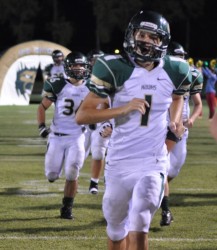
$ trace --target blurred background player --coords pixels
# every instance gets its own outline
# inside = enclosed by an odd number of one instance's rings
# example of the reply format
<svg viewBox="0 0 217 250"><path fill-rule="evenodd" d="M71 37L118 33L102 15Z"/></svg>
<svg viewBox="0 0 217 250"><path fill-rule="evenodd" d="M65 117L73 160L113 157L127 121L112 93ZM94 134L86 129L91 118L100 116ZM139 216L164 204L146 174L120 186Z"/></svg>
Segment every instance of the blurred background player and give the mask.
<svg viewBox="0 0 217 250"><path fill-rule="evenodd" d="M109 122L107 123L103 123L102 127L100 123L98 124L92 124L88 126L86 126L85 139L86 157L89 157L88 156L91 151L91 176L89 188L89 192L92 194L98 194L98 185L102 169L103 169L105 155L109 140L108 136L107 138L101 136L100 133L103 126L107 126L111 128L110 126L111 126ZM92 49L87 55L87 58L92 68L99 56L103 56L104 54L105 53L100 50L96 49ZM109 108L107 107L102 107L105 108Z"/></svg>
<svg viewBox="0 0 217 250"><path fill-rule="evenodd" d="M193 58L189 57L187 60L187 61L191 67L195 67L194 60Z"/></svg>
<svg viewBox="0 0 217 250"><path fill-rule="evenodd" d="M193 124L200 114L202 109L202 103L200 94L202 90L203 84L203 80L202 73L199 71L192 65L190 69L192 73L192 83L189 91L184 96L184 104L183 108L182 117L183 123L185 127L185 131L183 135L181 140L177 140L177 142L171 150L169 155L170 157L170 165L168 173L167 181L165 185L165 191L163 199L161 204L162 214L162 218L160 222L160 226L168 226L173 221L173 217L171 212L169 208L169 182L177 176L185 162L187 154L187 141L189 132L188 129L193 127ZM178 58L185 59L185 55L187 54L184 49L183 46L176 42L171 41L168 47L167 54ZM193 100L193 107L192 112L190 112L189 100Z"/></svg>
<svg viewBox="0 0 217 250"><path fill-rule="evenodd" d="M210 130L211 134L216 141L217 141L217 113L216 111L211 122L210 123Z"/></svg>
<svg viewBox="0 0 217 250"><path fill-rule="evenodd" d="M93 67L93 66L95 63L98 57L103 56L105 53L102 51L98 49L94 49L90 51L87 53L87 58L92 67Z"/></svg>
<svg viewBox="0 0 217 250"><path fill-rule="evenodd" d="M201 73L202 71L203 63L205 63L201 60L197 60L195 65L198 71L199 70Z"/></svg>
<svg viewBox="0 0 217 250"><path fill-rule="evenodd" d="M60 77L67 78L67 75L65 74L64 65L64 54L59 50L54 50L51 55L53 60L53 63L46 66L44 72L44 79L46 80L47 78Z"/></svg>
<svg viewBox="0 0 217 250"><path fill-rule="evenodd" d="M195 65L198 71L200 71L203 75L202 69L204 62L203 61L199 59L199 60L196 61ZM198 118L202 118L203 114L203 106L200 114ZM201 93L202 95L202 92Z"/></svg>
<svg viewBox="0 0 217 250"><path fill-rule="evenodd" d="M211 120L212 119L215 112L216 102L216 83L217 79L216 68L216 61L217 60L213 59L209 62L209 64L208 66L204 66L202 69L203 74L206 80L205 92L206 96L206 100L208 105L209 111L209 120Z"/></svg>
<svg viewBox="0 0 217 250"><path fill-rule="evenodd" d="M85 84L90 72L90 66L85 56L79 52L71 52L65 59L65 71L69 79L65 79L61 77L49 78L45 81L43 92L43 98L38 108L37 115L40 136L44 138L49 135L47 145L47 151L45 155L45 174L49 182L53 182L61 176L63 165L64 164L65 179L64 196L62 201L63 205L60 211L60 217L64 219L73 219L72 208L77 189L79 172L83 165L85 157L85 149L84 145L85 137L82 127L75 122L75 114L81 103L89 91ZM52 123L49 130L45 125L46 117L45 111L53 104L51 103L55 103L55 108Z"/></svg>

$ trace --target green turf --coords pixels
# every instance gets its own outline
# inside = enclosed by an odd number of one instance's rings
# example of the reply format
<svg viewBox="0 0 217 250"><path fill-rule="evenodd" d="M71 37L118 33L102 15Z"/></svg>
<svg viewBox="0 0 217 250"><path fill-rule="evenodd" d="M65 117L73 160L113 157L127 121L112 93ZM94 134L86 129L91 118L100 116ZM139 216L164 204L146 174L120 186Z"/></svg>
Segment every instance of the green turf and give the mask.
<svg viewBox="0 0 217 250"><path fill-rule="evenodd" d="M58 250L62 249L81 250L106 250L106 241L105 222L102 215L101 204L103 192L103 178L101 178L99 195L95 196L88 194L90 171L90 157L86 162L81 172L78 193L75 200L74 213L76 217L74 221L59 219L59 211L63 194L64 177L52 184L47 182L44 176L44 155L46 148L46 141L38 137L36 117L37 104L29 106L0 106L0 113L0 242L0 249L13 249ZM217 144L210 135L208 129L207 109L205 105L203 118L197 121L189 136L187 160L179 175L171 184L171 209L174 216L174 222L168 227L159 227L160 209L156 214L152 223L149 236L150 242L150 250L217 250ZM49 123L52 117L52 108L47 115Z"/></svg>

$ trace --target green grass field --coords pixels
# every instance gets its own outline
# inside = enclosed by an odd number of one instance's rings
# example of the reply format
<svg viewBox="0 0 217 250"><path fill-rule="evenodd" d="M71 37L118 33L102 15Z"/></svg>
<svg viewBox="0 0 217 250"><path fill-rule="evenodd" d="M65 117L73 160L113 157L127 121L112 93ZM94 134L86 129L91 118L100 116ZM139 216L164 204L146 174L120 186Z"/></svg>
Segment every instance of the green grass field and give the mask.
<svg viewBox="0 0 217 250"><path fill-rule="evenodd" d="M75 199L74 211L75 221L59 219L59 211L63 194L64 178L60 179L54 183L48 183L44 176L44 155L46 148L46 141L39 138L36 119L37 104L29 106L0 106L0 113L0 242L0 249L11 249L58 250L62 249L81 250L105 250L107 242L105 229L106 225L102 215L101 204L103 192L103 176L100 182L100 193L96 196L90 195L88 191L90 172L90 158L86 161L80 175L78 193ZM203 118L196 122L195 127L191 130L188 145L188 156L180 174L171 184L171 210L174 216L174 222L168 227L159 227L160 210L156 213L151 226L149 237L150 250L217 250L217 144L209 134L207 109L204 105ZM48 113L48 121L52 116L52 108Z"/></svg>

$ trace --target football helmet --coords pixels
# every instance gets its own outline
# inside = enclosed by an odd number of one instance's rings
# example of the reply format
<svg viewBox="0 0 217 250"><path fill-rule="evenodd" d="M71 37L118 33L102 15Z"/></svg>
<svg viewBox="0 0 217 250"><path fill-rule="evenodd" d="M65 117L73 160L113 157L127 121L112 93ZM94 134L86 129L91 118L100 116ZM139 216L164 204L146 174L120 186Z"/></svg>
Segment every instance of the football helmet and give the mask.
<svg viewBox="0 0 217 250"><path fill-rule="evenodd" d="M196 60L196 66L197 68L201 68L203 65L204 64L202 60L198 60L197 62Z"/></svg>
<svg viewBox="0 0 217 250"><path fill-rule="evenodd" d="M151 61L157 62L166 55L167 48L171 37L169 24L165 18L162 15L152 11L148 11L141 10L137 14L133 16L126 30L124 40L123 46L126 52L136 61L142 62ZM151 33L157 35L160 39L160 44L158 45L146 42L140 41L135 39L135 30L143 30Z"/></svg>
<svg viewBox="0 0 217 250"><path fill-rule="evenodd" d="M186 54L188 53L184 50L184 49L182 45L177 42L171 41L173 42L170 42L167 50L167 54L170 55L174 56L178 56L184 59Z"/></svg>
<svg viewBox="0 0 217 250"><path fill-rule="evenodd" d="M104 52L100 50L96 49L94 49L90 51L87 55L87 60L89 61L92 66L93 66L97 58L104 55Z"/></svg>
<svg viewBox="0 0 217 250"><path fill-rule="evenodd" d="M190 57L190 58L187 59L188 62L190 66L194 66L194 59Z"/></svg>
<svg viewBox="0 0 217 250"><path fill-rule="evenodd" d="M209 65L211 69L215 69L216 67L217 62L216 59L212 59L212 61L211 59Z"/></svg>
<svg viewBox="0 0 217 250"><path fill-rule="evenodd" d="M64 66L65 72L68 77L73 78L77 80L83 79L87 79L90 75L90 64L87 59L85 55L80 52L75 51L77 52L72 52L67 55L64 61ZM77 67L78 66L80 67Z"/></svg>
<svg viewBox="0 0 217 250"><path fill-rule="evenodd" d="M64 60L64 56L62 52L63 51L58 50L54 50L52 53L52 58L54 62L58 64L62 62Z"/></svg>

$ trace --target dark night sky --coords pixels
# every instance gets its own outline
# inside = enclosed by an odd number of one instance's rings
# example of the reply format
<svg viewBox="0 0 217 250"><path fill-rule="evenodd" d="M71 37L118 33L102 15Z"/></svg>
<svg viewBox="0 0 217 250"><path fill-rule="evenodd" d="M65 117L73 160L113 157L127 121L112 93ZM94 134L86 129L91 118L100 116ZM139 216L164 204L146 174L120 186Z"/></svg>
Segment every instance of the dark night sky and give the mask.
<svg viewBox="0 0 217 250"><path fill-rule="evenodd" d="M189 51L189 56L200 59L213 58L217 58L217 18L215 4L216 6L216 0L210 0L206 1L206 5L204 11L203 17L197 18L195 20L191 20L190 41ZM94 27L94 17L91 9L91 5L88 1L82 0L84 1L75 1L73 15L72 19L76 21L76 39L73 40L71 49L79 49L86 53L95 46ZM186 42L185 35L186 29L185 31L186 25L184 22L177 22L173 20L170 24L172 40L176 41L180 43L185 47ZM106 51L107 49L110 52L117 47L122 49L122 45L124 33L124 29L123 32L117 31L113 34L114 39L107 45L102 45L102 49ZM70 7L65 13L70 16L71 14ZM167 18L165 13L164 16Z"/></svg>
<svg viewBox="0 0 217 250"><path fill-rule="evenodd" d="M86 53L95 47L95 18L92 9L92 3L87 0L78 1L58 0L58 7L60 12L64 14L66 20L73 20L75 27L74 35L71 44L67 47L72 50L78 50L84 53ZM217 34L216 36L217 18L215 4L216 0L208 0L205 5L203 17L197 18L195 20L191 20L191 26L189 41L190 39L189 52L189 56L200 59L211 58L217 58ZM186 48L186 24L177 20L168 20L170 23L172 40L179 42ZM101 49L106 52L111 53L116 48L122 49L123 38L124 36L124 31L117 30L112 33L113 40L108 44L102 44ZM1 50L4 50L16 44L9 33L2 37ZM35 40L40 39L49 41L49 37L46 37L46 34L41 34L37 33L34 38ZM167 18L166 14L162 14ZM196 0L188 0L191 1L198 1ZM107 17L109 19L109 12Z"/></svg>
<svg viewBox="0 0 217 250"><path fill-rule="evenodd" d="M92 7L92 3L86 0L79 1L73 1L73 2L72 6L67 8L69 1L67 0L62 0L62 6L66 6L63 9L66 19L70 19L74 22L75 28L74 34L75 34L70 47L71 50L78 50L84 53L86 53L92 49L95 48L95 18L93 14Z"/></svg>

